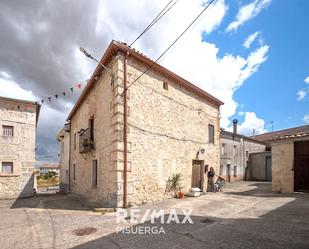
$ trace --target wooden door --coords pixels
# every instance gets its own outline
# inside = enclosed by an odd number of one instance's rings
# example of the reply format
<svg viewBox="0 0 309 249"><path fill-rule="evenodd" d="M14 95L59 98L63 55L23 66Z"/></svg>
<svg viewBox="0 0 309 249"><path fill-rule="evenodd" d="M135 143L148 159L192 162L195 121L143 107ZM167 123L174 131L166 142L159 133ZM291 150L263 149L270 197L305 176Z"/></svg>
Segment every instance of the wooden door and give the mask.
<svg viewBox="0 0 309 249"><path fill-rule="evenodd" d="M229 182L231 181L231 165L229 164L227 164L226 171L226 181Z"/></svg>
<svg viewBox="0 0 309 249"><path fill-rule="evenodd" d="M297 142L294 142L294 190L297 191L309 191L309 141L301 141Z"/></svg>
<svg viewBox="0 0 309 249"><path fill-rule="evenodd" d="M193 160L192 167L192 185L191 183L192 188L195 187L197 187L203 190L204 178L204 161L200 160Z"/></svg>

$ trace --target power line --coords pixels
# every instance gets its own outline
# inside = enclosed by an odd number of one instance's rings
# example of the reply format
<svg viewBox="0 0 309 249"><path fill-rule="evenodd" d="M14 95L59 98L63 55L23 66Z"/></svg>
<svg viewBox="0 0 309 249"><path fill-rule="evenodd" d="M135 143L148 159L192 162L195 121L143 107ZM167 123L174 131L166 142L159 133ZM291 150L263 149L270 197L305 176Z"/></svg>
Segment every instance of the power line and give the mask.
<svg viewBox="0 0 309 249"><path fill-rule="evenodd" d="M192 26L200 17L214 2L219 1L217 0L211 0L203 9L198 15L186 28L168 47L155 61L153 61L151 65L134 80L130 85L126 87L123 92L125 91L137 81L152 68L154 64L155 64L171 49L178 41ZM123 96L123 93L122 94Z"/></svg>
<svg viewBox="0 0 309 249"><path fill-rule="evenodd" d="M133 42L131 42L129 46L131 46L142 36L154 25L168 12L176 5L179 0L176 0L170 7L170 4L175 0L172 0L167 3L167 4L157 15L151 22L142 32Z"/></svg>

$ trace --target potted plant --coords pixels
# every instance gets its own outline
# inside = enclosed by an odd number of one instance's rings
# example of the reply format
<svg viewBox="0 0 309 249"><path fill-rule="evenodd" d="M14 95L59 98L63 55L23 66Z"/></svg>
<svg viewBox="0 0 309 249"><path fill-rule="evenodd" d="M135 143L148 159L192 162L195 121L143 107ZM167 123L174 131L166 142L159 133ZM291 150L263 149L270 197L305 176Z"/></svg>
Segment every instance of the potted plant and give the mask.
<svg viewBox="0 0 309 249"><path fill-rule="evenodd" d="M173 175L168 181L169 189L174 192L174 196L179 198L183 198L184 197L184 193L180 190L182 189L180 182L181 182L181 174L179 173L175 174L173 174Z"/></svg>

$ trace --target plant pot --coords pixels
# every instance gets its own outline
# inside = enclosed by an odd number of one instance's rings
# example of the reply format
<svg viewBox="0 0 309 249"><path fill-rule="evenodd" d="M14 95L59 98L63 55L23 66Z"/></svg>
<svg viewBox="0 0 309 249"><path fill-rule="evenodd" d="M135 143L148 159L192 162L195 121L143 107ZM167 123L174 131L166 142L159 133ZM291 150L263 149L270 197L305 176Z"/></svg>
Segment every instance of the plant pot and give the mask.
<svg viewBox="0 0 309 249"><path fill-rule="evenodd" d="M184 193L182 192L178 192L178 198L182 199L183 197L184 199Z"/></svg>

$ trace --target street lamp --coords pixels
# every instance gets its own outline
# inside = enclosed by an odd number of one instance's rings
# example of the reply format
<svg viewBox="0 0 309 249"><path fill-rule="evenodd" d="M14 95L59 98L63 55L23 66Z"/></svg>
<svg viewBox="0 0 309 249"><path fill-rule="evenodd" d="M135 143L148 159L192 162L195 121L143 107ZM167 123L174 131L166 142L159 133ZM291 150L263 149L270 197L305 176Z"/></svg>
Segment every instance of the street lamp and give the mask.
<svg viewBox="0 0 309 249"><path fill-rule="evenodd" d="M87 57L95 61L101 66L105 69L105 71L109 74L112 79L112 84L114 81L114 76L110 70L100 61L95 58L84 49L85 48L80 47L80 51Z"/></svg>

